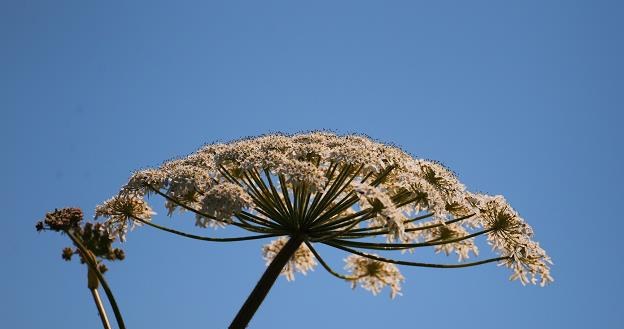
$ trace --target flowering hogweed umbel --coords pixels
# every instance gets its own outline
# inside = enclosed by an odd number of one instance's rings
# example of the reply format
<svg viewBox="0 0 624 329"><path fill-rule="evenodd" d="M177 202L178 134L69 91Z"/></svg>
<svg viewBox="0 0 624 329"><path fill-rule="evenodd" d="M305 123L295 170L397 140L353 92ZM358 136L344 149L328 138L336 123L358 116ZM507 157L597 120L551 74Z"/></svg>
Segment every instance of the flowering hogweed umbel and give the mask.
<svg viewBox="0 0 624 329"><path fill-rule="evenodd" d="M414 158L397 147L386 145L358 135L341 136L322 131L292 135L273 134L226 143L206 145L187 157L166 162L161 167L135 172L119 194L98 207L95 214L105 218L109 231L124 240L129 228L137 224L146 224L178 235L211 241L233 241L272 237L278 238L263 247L263 255L269 265L290 238L295 242L288 260L279 272L289 280L294 279L294 272L307 273L319 263L332 274L377 294L384 287L389 287L393 297L399 294L404 279L396 265L448 268L465 267L495 262L512 270L511 279L518 279L521 283L546 284L553 281L549 271L550 259L538 243L532 240L533 231L502 196L491 196L468 191L452 172L437 162ZM218 228L232 226L251 232L251 236L235 237L201 237L167 228L151 222L153 212L145 199L149 194L163 197L170 216L178 212L191 212L195 214L197 226ZM412 251L419 248L430 248L436 253L458 255L458 263L436 264L394 259L385 256L393 251ZM350 253L346 259L348 274L340 274L321 258L314 245L323 244ZM480 254L474 240L484 237L497 257L467 261Z"/></svg>

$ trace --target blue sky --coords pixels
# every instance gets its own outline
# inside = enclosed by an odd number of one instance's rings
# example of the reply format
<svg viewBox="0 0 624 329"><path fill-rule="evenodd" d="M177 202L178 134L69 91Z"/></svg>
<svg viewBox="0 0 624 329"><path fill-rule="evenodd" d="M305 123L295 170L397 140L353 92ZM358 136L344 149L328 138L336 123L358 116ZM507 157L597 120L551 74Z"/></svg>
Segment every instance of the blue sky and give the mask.
<svg viewBox="0 0 624 329"><path fill-rule="evenodd" d="M340 133L357 132L397 144L416 156L438 160L450 167L471 190L504 195L536 230L536 238L553 258L555 283L545 288L523 286L507 280L509 271L492 265L459 270L405 269L404 296L391 301L385 293L376 297L327 275L321 267L292 283L280 278L251 324L251 328L377 328L384 325L396 328L528 328L624 328L622 301L624 273L619 235L624 228L620 218L623 157L620 127L623 122L624 88L624 7L619 1L332 1L328 2L156 1L5 1L0 2L0 91L2 167L8 187L0 191L8 227L0 244L5 253L0 279L0 316L6 328L97 328L99 321L87 290L84 266L61 261L60 250L69 244L65 236L35 233L34 222L56 207L79 206L91 217L95 205L115 194L131 172L195 150L204 143L276 131L291 132L328 128ZM116 293L129 328L218 328L227 326L264 269L259 242L212 244L181 240L143 227L132 234L124 245L128 259L111 267L107 276ZM160 217L157 221L192 230L191 220ZM321 249L340 269L342 254Z"/></svg>

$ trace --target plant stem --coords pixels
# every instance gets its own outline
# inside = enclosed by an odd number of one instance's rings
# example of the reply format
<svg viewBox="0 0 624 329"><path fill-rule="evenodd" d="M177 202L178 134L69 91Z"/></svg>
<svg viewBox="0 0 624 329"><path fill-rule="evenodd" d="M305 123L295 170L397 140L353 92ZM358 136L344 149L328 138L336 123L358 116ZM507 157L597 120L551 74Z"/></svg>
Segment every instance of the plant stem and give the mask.
<svg viewBox="0 0 624 329"><path fill-rule="evenodd" d="M105 309L103 305L97 289L90 289L91 292L95 303L97 307L100 316L104 329L111 329L111 327L105 311Z"/></svg>
<svg viewBox="0 0 624 329"><path fill-rule="evenodd" d="M84 245L76 235L70 230L66 230L66 232L70 238L82 253L88 256L84 258L90 270L93 271L89 273L95 274L105 293L113 310L119 329L125 329L125 324L122 316L113 294L107 282L103 276L97 268L97 263L95 259L89 256L90 251Z"/></svg>
<svg viewBox="0 0 624 329"><path fill-rule="evenodd" d="M292 236L269 265L264 273L228 328L231 329L242 329L246 328L249 322L266 296L284 267L304 240L298 236Z"/></svg>

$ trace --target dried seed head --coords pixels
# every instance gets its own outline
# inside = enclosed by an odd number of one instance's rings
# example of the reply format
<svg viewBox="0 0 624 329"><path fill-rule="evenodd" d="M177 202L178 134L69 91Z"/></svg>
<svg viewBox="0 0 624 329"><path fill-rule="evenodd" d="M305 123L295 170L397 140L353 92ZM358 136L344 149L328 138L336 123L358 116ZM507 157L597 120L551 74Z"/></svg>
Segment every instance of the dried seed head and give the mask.
<svg viewBox="0 0 624 329"><path fill-rule="evenodd" d="M40 231L47 228L51 230L58 231L66 230L74 228L78 225L83 218L83 214L80 208L63 208L61 209L55 209L55 211L47 213L43 222L39 222L36 226L37 230Z"/></svg>

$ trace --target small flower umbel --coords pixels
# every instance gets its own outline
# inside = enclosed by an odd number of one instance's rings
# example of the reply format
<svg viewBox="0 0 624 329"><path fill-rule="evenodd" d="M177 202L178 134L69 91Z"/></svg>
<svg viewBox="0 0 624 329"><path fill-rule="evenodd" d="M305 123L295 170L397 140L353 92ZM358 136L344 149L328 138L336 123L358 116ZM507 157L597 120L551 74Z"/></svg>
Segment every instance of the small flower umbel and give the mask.
<svg viewBox="0 0 624 329"><path fill-rule="evenodd" d="M111 247L114 239L109 233L108 228L100 223L82 223L83 214L80 208L62 208L46 214L45 219L36 224L37 231L47 230L61 232L67 234L73 242L73 247L67 247L62 250L62 258L67 261L71 260L74 255L78 255L81 263L88 265L87 285L92 294L94 301L99 312L103 327L107 329L111 327L97 289L101 283L114 312L119 328L126 328L111 290L102 274L108 270L103 260L113 261L125 259L125 255L122 249Z"/></svg>
<svg viewBox="0 0 624 329"><path fill-rule="evenodd" d="M291 135L274 134L240 140L229 143L207 145L187 157L166 162L158 168L135 172L120 193L97 208L96 215L106 218L105 225L123 241L130 227L143 224L184 237L215 242L226 242L278 237L263 248L268 268L231 324L229 328L245 328L280 273L292 281L295 272L307 273L320 263L330 274L377 294L389 286L391 297L399 295L404 278L396 265L438 268L455 268L497 263L512 269L511 279L544 285L552 281L549 271L550 259L537 243L532 240L533 231L502 196L491 196L469 192L453 173L437 162L414 158L396 147L376 142L364 136L352 135L343 136L322 132ZM153 212L145 200L149 194L163 197L170 216L180 212L192 212L197 226L219 228L231 226L250 232L250 235L234 237L205 237L184 232L152 222ZM390 257L391 252L412 250L428 247L436 253L458 255L458 263L426 263ZM324 260L314 247L321 244L347 252L347 274L339 274ZM482 236L492 247L494 257L466 261L480 254L474 240Z"/></svg>

